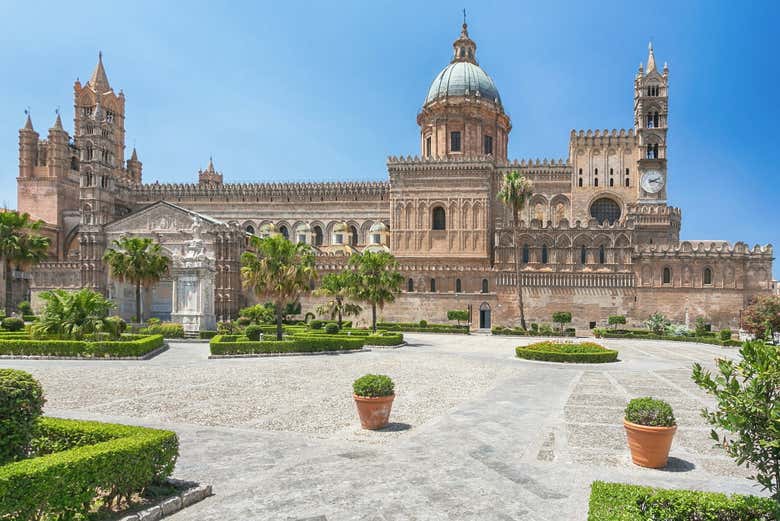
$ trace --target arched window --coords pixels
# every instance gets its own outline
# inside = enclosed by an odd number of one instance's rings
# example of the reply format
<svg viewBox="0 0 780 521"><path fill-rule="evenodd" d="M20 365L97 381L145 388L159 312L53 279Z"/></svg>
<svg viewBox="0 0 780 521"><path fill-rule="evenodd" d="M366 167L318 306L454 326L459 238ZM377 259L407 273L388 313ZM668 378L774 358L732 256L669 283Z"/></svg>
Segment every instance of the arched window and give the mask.
<svg viewBox="0 0 780 521"><path fill-rule="evenodd" d="M712 285L712 272L711 268L708 267L704 269L703 276L703 284L706 285Z"/></svg>
<svg viewBox="0 0 780 521"><path fill-rule="evenodd" d="M255 230L253 226L251 225L247 225L245 229L246 232L253 235L255 234Z"/></svg>
<svg viewBox="0 0 780 521"><path fill-rule="evenodd" d="M665 267L664 269L663 267L662 279L662 283L665 284L671 284L671 270L669 267Z"/></svg>
<svg viewBox="0 0 780 521"><path fill-rule="evenodd" d="M438 207L433 208L432 215L432 230L446 230L446 214L444 208L440 206L436 206Z"/></svg>
<svg viewBox="0 0 780 521"><path fill-rule="evenodd" d="M352 225L351 224L349 228L350 230L350 245L355 246L358 244L358 231L356 226Z"/></svg>
<svg viewBox="0 0 780 521"><path fill-rule="evenodd" d="M489 290L489 286L488 279L482 279L481 290L482 293L488 293Z"/></svg>
<svg viewBox="0 0 780 521"><path fill-rule="evenodd" d="M605 249L604 245L601 245L599 248L599 262L600 264L604 264L605 262Z"/></svg>
<svg viewBox="0 0 780 521"><path fill-rule="evenodd" d="M628 177L626 177L625 180L625 186L628 187L630 186L630 181Z"/></svg>
<svg viewBox="0 0 780 521"><path fill-rule="evenodd" d="M435 278L431 278L430 281L430 291L432 292L436 292L436 280Z"/></svg>
<svg viewBox="0 0 780 521"><path fill-rule="evenodd" d="M530 252L528 244L524 244L522 248L522 261L525 265L529 262Z"/></svg>
<svg viewBox="0 0 780 521"><path fill-rule="evenodd" d="M614 224L620 217L621 213L621 208L614 200L607 198L599 198L591 206L590 212L592 217L594 217L600 224L606 221L610 224Z"/></svg>
<svg viewBox="0 0 780 521"><path fill-rule="evenodd" d="M319 226L315 226L313 227L314 237L314 245L317 246L322 246L323 242L323 232L321 227Z"/></svg>
<svg viewBox="0 0 780 521"><path fill-rule="evenodd" d="M461 279L457 278L455 284L455 292L457 293L461 293L462 291L462 284Z"/></svg>
<svg viewBox="0 0 780 521"><path fill-rule="evenodd" d="M280 234L286 238L284 239L289 239L289 232L288 228L284 225L283 225L279 227L279 232L282 233Z"/></svg>
<svg viewBox="0 0 780 521"><path fill-rule="evenodd" d="M610 178L609 182L609 186L612 187L614 186L614 178Z"/></svg>
<svg viewBox="0 0 780 521"><path fill-rule="evenodd" d="M549 259L548 258L548 250L547 245L543 245L542 250L541 257L541 261L543 264L547 264Z"/></svg>
<svg viewBox="0 0 780 521"><path fill-rule="evenodd" d="M597 187L599 186L599 182L598 178L594 178L594 186Z"/></svg>
<svg viewBox="0 0 780 521"><path fill-rule="evenodd" d="M413 292L414 290L414 283L412 278L409 278L407 281L407 292Z"/></svg>
<svg viewBox="0 0 780 521"><path fill-rule="evenodd" d="M587 250L585 246L583 245L580 250L580 263L584 265L587 261Z"/></svg>
<svg viewBox="0 0 780 521"><path fill-rule="evenodd" d="M578 185L579 187L583 187L583 180L581 176L578 181Z"/></svg>

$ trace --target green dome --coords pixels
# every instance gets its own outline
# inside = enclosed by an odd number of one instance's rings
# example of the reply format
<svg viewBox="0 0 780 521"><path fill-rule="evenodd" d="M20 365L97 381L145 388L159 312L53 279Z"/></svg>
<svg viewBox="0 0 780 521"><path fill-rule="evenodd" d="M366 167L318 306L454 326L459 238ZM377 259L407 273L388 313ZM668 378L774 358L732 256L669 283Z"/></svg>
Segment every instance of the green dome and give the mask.
<svg viewBox="0 0 780 521"><path fill-rule="evenodd" d="M451 63L440 72L433 81L429 89L425 102L427 104L441 98L452 96L478 96L497 104L501 104L499 93L492 79L476 64L469 61L457 61Z"/></svg>

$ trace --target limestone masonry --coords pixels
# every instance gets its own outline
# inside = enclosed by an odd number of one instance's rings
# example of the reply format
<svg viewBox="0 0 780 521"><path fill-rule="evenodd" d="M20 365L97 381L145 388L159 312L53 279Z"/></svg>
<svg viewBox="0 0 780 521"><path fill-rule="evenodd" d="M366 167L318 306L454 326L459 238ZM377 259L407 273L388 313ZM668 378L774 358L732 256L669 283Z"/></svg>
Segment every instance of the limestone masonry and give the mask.
<svg viewBox="0 0 780 521"><path fill-rule="evenodd" d="M691 322L700 315L717 327L737 327L740 312L754 295L773 293L772 247L720 241L679 241L681 211L666 204L669 67L657 68L652 47L645 68L641 64L633 79L633 129L571 131L567 159L508 160L507 149L512 125L493 80L477 65L475 45L465 25L453 46L453 60L435 77L416 120L420 128L420 156L390 156L387 182L228 184L210 161L193 184L145 184L135 148L125 161L125 94L110 87L101 57L88 83L75 82L73 137L64 130L59 115L45 140L34 129L30 116L19 133L18 209L46 222L45 233L52 238L51 259L35 267L29 282L34 307L41 290L91 287L115 298L122 316L133 314L132 289L109 281L100 257L113 240L125 235L149 236L160 242L173 259L172 277L146 293L144 315L186 321L190 329L213 327L213 321L235 317L240 308L254 302L254 296L240 289L240 257L249 234L277 233L315 246L320 273L342 269L350 253L367 249L391 251L399 260L405 279L402 296L381 312L383 320L444 322L449 309L471 309L473 328L518 324L514 247L518 248L528 321L549 322L553 311L571 310L576 328L591 327L611 314L624 314L637 323L658 310L677 322ZM510 214L496 198L503 176L514 169L533 181L534 194L523 213L518 244L513 237ZM310 311L312 302L306 298L303 311Z"/></svg>

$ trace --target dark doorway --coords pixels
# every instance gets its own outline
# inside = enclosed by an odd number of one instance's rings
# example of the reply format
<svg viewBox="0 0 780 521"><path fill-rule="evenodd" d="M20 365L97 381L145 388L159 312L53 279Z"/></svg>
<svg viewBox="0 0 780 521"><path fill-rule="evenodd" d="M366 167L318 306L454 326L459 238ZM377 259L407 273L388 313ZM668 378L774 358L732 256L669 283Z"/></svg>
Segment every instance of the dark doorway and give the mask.
<svg viewBox="0 0 780 521"><path fill-rule="evenodd" d="M483 303L480 307L480 314L479 325L480 329L491 329L491 312L489 304Z"/></svg>

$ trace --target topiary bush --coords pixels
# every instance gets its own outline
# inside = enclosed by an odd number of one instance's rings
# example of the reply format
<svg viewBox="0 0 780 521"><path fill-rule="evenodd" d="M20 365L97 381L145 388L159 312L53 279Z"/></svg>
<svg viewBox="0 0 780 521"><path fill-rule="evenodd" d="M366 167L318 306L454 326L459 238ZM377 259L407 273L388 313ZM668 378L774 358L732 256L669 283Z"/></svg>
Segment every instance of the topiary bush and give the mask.
<svg viewBox="0 0 780 521"><path fill-rule="evenodd" d="M316 330L320 329L324 326L325 322L326 321L320 320L311 320L309 323L309 327Z"/></svg>
<svg viewBox="0 0 780 521"><path fill-rule="evenodd" d="M236 321L236 322L239 326L244 327L248 326L252 323L252 319L248 317L242 316L240 316Z"/></svg>
<svg viewBox="0 0 780 521"><path fill-rule="evenodd" d="M613 362L617 360L618 352L613 350L609 350L598 344L591 342L580 342L580 343L546 341L534 343L526 346L516 347L516 357L525 359L554 362L585 363L600 363Z"/></svg>
<svg viewBox="0 0 780 521"><path fill-rule="evenodd" d="M572 321L572 313L568 311L559 311L553 313L552 318L552 322L559 324L559 328L562 332L566 324L573 322Z"/></svg>
<svg viewBox="0 0 780 521"><path fill-rule="evenodd" d="M14 317L7 317L2 319L2 323L1 324L3 329L10 331L19 331L24 328L24 322L22 319Z"/></svg>
<svg viewBox="0 0 780 521"><path fill-rule="evenodd" d="M392 396L394 393L394 383L387 375L381 375L367 374L354 381L353 386L353 391L355 395L363 397L377 397Z"/></svg>
<svg viewBox="0 0 780 521"><path fill-rule="evenodd" d="M324 329L326 334L337 334L339 331L339 327L337 323L331 322L325 325Z"/></svg>
<svg viewBox="0 0 780 521"><path fill-rule="evenodd" d="M37 420L40 416L45 402L43 390L39 382L26 372L12 369L0 369L0 465L13 461L24 458L27 454Z"/></svg>
<svg viewBox="0 0 780 521"><path fill-rule="evenodd" d="M640 425L655 427L670 427L676 425L676 423L671 406L665 401L648 397L632 399L628 404L625 410L625 419L630 422Z"/></svg>
<svg viewBox="0 0 780 521"><path fill-rule="evenodd" d="M31 315L32 313L32 308L31 304L27 301L22 301L18 303L17 308L22 315Z"/></svg>
<svg viewBox="0 0 780 521"><path fill-rule="evenodd" d="M247 338L252 341L256 341L260 340L261 336L263 333L263 327L258 325L249 325L245 328L244 333Z"/></svg>
<svg viewBox="0 0 780 521"><path fill-rule="evenodd" d="M419 321L419 326L424 328L428 326L428 322L424 319Z"/></svg>
<svg viewBox="0 0 780 521"><path fill-rule="evenodd" d="M728 328L724 328L719 331L719 336L720 340L724 342L727 341L731 340L732 335L732 331Z"/></svg>

